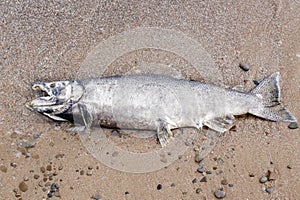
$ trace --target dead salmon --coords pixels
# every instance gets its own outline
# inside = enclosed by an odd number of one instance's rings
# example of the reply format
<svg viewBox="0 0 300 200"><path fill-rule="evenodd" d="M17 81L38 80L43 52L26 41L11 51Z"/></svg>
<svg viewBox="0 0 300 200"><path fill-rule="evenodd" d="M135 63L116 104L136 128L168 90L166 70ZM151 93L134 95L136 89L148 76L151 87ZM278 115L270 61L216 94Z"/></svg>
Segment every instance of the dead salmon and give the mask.
<svg viewBox="0 0 300 200"><path fill-rule="evenodd" d="M280 103L279 73L278 72L271 75L264 80L255 88L247 93L240 92L232 89L223 88L210 84L200 82L184 80L161 75L134 75L103 77L94 79L79 81L69 81L43 82L35 83L32 88L35 90L46 92L47 96L37 98L25 105L32 110L40 113L56 121L67 121L79 123L88 128L99 125L111 128L152 130L157 130L157 135L162 147L168 143L169 138L173 136L171 130L182 127L194 127L199 129L205 126L219 132L223 132L227 130L233 119L233 115L242 115L248 113L269 120L277 122L297 122L296 118L285 108Z"/></svg>

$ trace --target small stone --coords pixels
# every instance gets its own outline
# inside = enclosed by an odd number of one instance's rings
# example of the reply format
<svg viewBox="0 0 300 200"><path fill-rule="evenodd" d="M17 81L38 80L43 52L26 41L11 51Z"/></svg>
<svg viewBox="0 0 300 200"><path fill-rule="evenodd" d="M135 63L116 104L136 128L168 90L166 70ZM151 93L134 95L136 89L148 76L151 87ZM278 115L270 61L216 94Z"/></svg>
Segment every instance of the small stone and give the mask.
<svg viewBox="0 0 300 200"><path fill-rule="evenodd" d="M289 165L287 165L288 170L289 169L291 169L293 168Z"/></svg>
<svg viewBox="0 0 300 200"><path fill-rule="evenodd" d="M203 157L201 156L199 151L196 151L195 154L195 162L199 162L198 163L202 161L203 159Z"/></svg>
<svg viewBox="0 0 300 200"><path fill-rule="evenodd" d="M252 173L250 173L249 175L250 177L254 177L256 176Z"/></svg>
<svg viewBox="0 0 300 200"><path fill-rule="evenodd" d="M19 188L22 192L26 192L28 189L28 185L23 181L19 184Z"/></svg>
<svg viewBox="0 0 300 200"><path fill-rule="evenodd" d="M203 168L199 168L198 167L197 172L202 173L206 172L205 171Z"/></svg>
<svg viewBox="0 0 300 200"><path fill-rule="evenodd" d="M52 170L52 166L51 165L47 165L46 168L47 171L51 171Z"/></svg>
<svg viewBox="0 0 300 200"><path fill-rule="evenodd" d="M63 168L63 166L61 165L59 165L58 170L62 170Z"/></svg>
<svg viewBox="0 0 300 200"><path fill-rule="evenodd" d="M90 171L87 171L86 175L88 176L92 176L92 171L88 170Z"/></svg>
<svg viewBox="0 0 300 200"><path fill-rule="evenodd" d="M80 175L84 175L85 171L84 173L84 170L81 170L80 173Z"/></svg>
<svg viewBox="0 0 300 200"><path fill-rule="evenodd" d="M256 80L253 80L253 82L257 87L259 84L260 83Z"/></svg>
<svg viewBox="0 0 300 200"><path fill-rule="evenodd" d="M46 184L45 182L45 187L50 187L52 185L50 184L52 183L48 182Z"/></svg>
<svg viewBox="0 0 300 200"><path fill-rule="evenodd" d="M263 186L261 189L262 192L266 192L266 187Z"/></svg>
<svg viewBox="0 0 300 200"><path fill-rule="evenodd" d="M169 186L174 187L177 185L174 183L173 183Z"/></svg>
<svg viewBox="0 0 300 200"><path fill-rule="evenodd" d="M92 197L94 200L99 200L103 197L99 194L97 194Z"/></svg>
<svg viewBox="0 0 300 200"><path fill-rule="evenodd" d="M45 173L46 170L45 167L40 167L40 171L43 173Z"/></svg>
<svg viewBox="0 0 300 200"><path fill-rule="evenodd" d="M223 189L219 189L215 191L214 194L216 198L221 199L225 197L226 195L225 191L221 190Z"/></svg>
<svg viewBox="0 0 300 200"><path fill-rule="evenodd" d="M33 136L34 139L38 139L40 136L41 135L37 133L36 132Z"/></svg>
<svg viewBox="0 0 300 200"><path fill-rule="evenodd" d="M266 176L262 176L260 179L260 183L264 183L268 181L268 178Z"/></svg>
<svg viewBox="0 0 300 200"><path fill-rule="evenodd" d="M228 183L227 179L223 179L221 182L222 185L227 185Z"/></svg>
<svg viewBox="0 0 300 200"><path fill-rule="evenodd" d="M25 176L23 178L24 181L28 181L29 179L29 177Z"/></svg>
<svg viewBox="0 0 300 200"><path fill-rule="evenodd" d="M234 184L230 184L232 183L228 184L229 187L234 187Z"/></svg>
<svg viewBox="0 0 300 200"><path fill-rule="evenodd" d="M273 188L267 188L266 191L268 194L272 194L273 192Z"/></svg>
<svg viewBox="0 0 300 200"><path fill-rule="evenodd" d="M6 166L2 165L0 167L0 171L4 172L2 173L7 173L8 170Z"/></svg>
<svg viewBox="0 0 300 200"><path fill-rule="evenodd" d="M250 66L244 63L240 63L239 66L239 67L245 71L249 71L250 67Z"/></svg>
<svg viewBox="0 0 300 200"><path fill-rule="evenodd" d="M10 163L10 166L16 168L17 166L17 164L15 163Z"/></svg>
<svg viewBox="0 0 300 200"><path fill-rule="evenodd" d="M194 178L192 181L193 185L194 184L198 182L197 178Z"/></svg>
<svg viewBox="0 0 300 200"><path fill-rule="evenodd" d="M38 185L41 187L44 187L45 185L43 181L39 181Z"/></svg>
<svg viewBox="0 0 300 200"><path fill-rule="evenodd" d="M130 193L127 191L126 190L125 195L128 195Z"/></svg>
<svg viewBox="0 0 300 200"><path fill-rule="evenodd" d="M33 148L36 144L36 142L35 141L31 141L26 139L18 139L16 142L17 146L21 148Z"/></svg>
<svg viewBox="0 0 300 200"><path fill-rule="evenodd" d="M61 196L59 191L55 191L54 194L55 197L61 197Z"/></svg>
<svg viewBox="0 0 300 200"><path fill-rule="evenodd" d="M53 196L53 195L50 191L47 195L48 198L52 198Z"/></svg>
<svg viewBox="0 0 300 200"><path fill-rule="evenodd" d="M60 154L55 155L55 158L59 160L60 159L61 159L66 155L62 153L58 153Z"/></svg>
<svg viewBox="0 0 300 200"><path fill-rule="evenodd" d="M212 174L212 172L210 171L206 171L206 174Z"/></svg>
<svg viewBox="0 0 300 200"><path fill-rule="evenodd" d="M197 188L196 191L197 195L198 194L202 192L202 189L201 188Z"/></svg>
<svg viewBox="0 0 300 200"><path fill-rule="evenodd" d="M162 189L162 185L160 184L157 185L157 190L161 190Z"/></svg>
<svg viewBox="0 0 300 200"><path fill-rule="evenodd" d="M34 179L39 179L40 176L37 174L35 174L34 177Z"/></svg>
<svg viewBox="0 0 300 200"><path fill-rule="evenodd" d="M288 127L288 128L293 129L297 129L299 126L297 122L291 122Z"/></svg>
<svg viewBox="0 0 300 200"><path fill-rule="evenodd" d="M207 177L203 177L200 181L201 182L207 182Z"/></svg>

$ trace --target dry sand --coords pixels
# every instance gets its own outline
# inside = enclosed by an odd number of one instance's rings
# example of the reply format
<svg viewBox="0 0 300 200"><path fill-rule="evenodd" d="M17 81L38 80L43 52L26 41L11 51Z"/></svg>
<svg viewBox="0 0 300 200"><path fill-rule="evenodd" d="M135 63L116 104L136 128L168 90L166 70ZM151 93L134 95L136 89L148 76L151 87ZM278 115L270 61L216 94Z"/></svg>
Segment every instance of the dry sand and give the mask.
<svg viewBox="0 0 300 200"><path fill-rule="evenodd" d="M98 194L104 199L214 199L214 191L221 187L226 193L226 199L300 199L300 140L299 129L291 130L286 123L274 123L248 116L238 118L235 123L238 130L228 132L201 164L213 174L206 174L207 182L200 182L204 175L195 171L199 166L194 160L193 144L181 158L166 168L151 173L135 174L121 172L107 167L90 155L77 134L65 130L71 126L66 123L56 123L26 109L24 104L36 96L30 87L33 82L72 79L77 79L82 63L95 46L114 35L140 27L156 27L180 31L201 44L201 48L209 53L218 71L222 72L222 85L235 86L247 80L246 89L254 87L252 80L260 80L275 71L281 71L282 102L300 120L300 68L300 26L300 0L258 1L190 1L182 3L174 1L153 1L117 2L79 1L71 2L62 0L53 2L39 1L28 1L24 3L12 1L0 1L1 14L0 89L0 170L0 199L30 199L38 200L47 198L51 183L57 183L61 199L88 199ZM186 69L194 67L189 62L173 52L147 48L133 51L118 58L110 65L106 73L111 74L125 73L134 65L171 65L181 70L187 70L186 75L190 78L202 80L201 75ZM17 142L20 138L32 139L34 134L40 134L35 147L28 149L18 147ZM259 183L260 177L266 174L268 170L272 171L273 180L263 184ZM251 68L247 73L238 68L240 62L249 64ZM274 191L270 194L261 191L262 187L272 187ZM233 187L220 184L225 178ZM49 171L41 172L41 167L48 167ZM161 189L157 190L158 183L162 185ZM20 186L25 192L20 191L19 184L24 181ZM54 174L52 178L46 174Z"/></svg>

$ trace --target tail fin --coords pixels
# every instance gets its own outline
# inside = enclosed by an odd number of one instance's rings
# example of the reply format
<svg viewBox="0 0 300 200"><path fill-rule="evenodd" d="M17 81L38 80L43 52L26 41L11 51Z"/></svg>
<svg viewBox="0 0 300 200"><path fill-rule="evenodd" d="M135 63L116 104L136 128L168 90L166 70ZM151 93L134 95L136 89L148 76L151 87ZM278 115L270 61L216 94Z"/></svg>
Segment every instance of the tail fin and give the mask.
<svg viewBox="0 0 300 200"><path fill-rule="evenodd" d="M257 96L262 99L263 105L264 107L260 109L255 109L248 111L252 114L272 121L285 122L295 122L297 121L295 117L285 108L280 103L280 95L279 76L279 72L276 72L265 79L255 88L249 93L251 93Z"/></svg>

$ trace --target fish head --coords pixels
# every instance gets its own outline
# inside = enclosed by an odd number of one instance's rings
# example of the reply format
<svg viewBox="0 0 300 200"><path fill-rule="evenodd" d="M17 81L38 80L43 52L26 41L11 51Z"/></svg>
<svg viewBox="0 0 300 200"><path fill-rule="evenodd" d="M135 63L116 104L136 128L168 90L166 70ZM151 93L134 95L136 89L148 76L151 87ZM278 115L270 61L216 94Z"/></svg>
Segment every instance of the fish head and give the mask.
<svg viewBox="0 0 300 200"><path fill-rule="evenodd" d="M36 91L40 91L45 95L37 98L25 104L27 108L31 110L36 111L49 117L55 120L60 120L55 115L63 113L70 109L72 105L78 102L83 94L84 90L82 85L76 81L57 81L53 82L40 82L33 84L32 89Z"/></svg>

